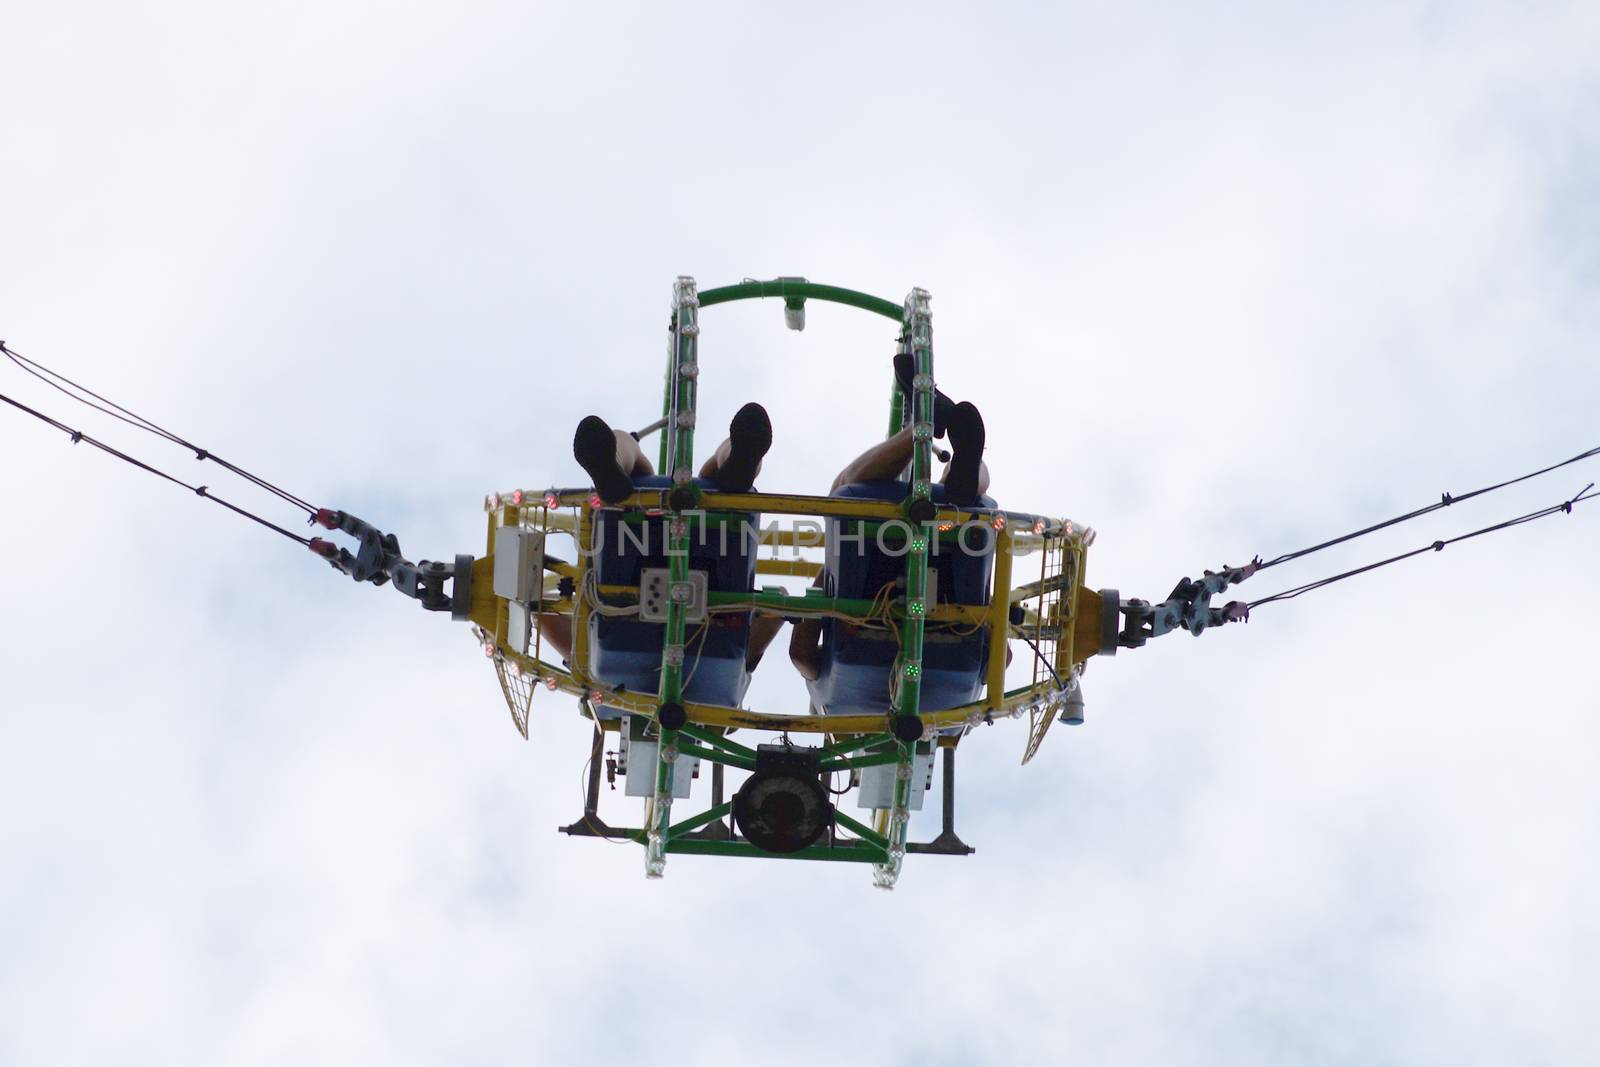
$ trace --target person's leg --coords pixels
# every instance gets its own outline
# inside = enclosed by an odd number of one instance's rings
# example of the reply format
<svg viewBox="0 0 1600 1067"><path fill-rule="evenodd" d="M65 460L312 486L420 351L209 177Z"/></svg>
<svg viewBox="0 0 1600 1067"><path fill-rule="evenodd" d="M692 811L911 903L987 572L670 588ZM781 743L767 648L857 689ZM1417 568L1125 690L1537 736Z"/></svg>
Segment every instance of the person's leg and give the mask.
<svg viewBox="0 0 1600 1067"><path fill-rule="evenodd" d="M933 430L935 438L943 438L948 431L953 453L941 479L951 502L960 505L971 505L987 490L989 483L987 468L982 462L985 434L981 416L973 405L967 402L956 404L944 393L936 390L934 399ZM915 360L909 353L899 353L894 358L895 378L907 399L911 396L914 379ZM909 445L905 453L909 461ZM898 477L897 473L885 477Z"/></svg>
<svg viewBox="0 0 1600 1067"><path fill-rule="evenodd" d="M951 494L952 501L958 504L969 504L985 493L990 483L988 468L982 460L984 433L981 417L972 405L964 403L954 407L950 420L950 433L953 449L952 459L945 467L940 480ZM910 428L906 428L869 448L839 472L829 491L836 492L841 486L855 482L899 479L912 458L913 440ZM953 474L957 481L952 485Z"/></svg>
<svg viewBox="0 0 1600 1067"><path fill-rule="evenodd" d="M822 634L822 619L815 617L795 619L792 627L789 653L791 661L799 674L808 681L818 679L820 672L820 645ZM820 572L811 583L812 587L825 588L825 577Z"/></svg>
<svg viewBox="0 0 1600 1067"><path fill-rule="evenodd" d="M986 438L984 423L976 407L969 402L961 402L953 407L948 422L948 431L953 453L941 479L952 502L959 504L971 504L987 490L989 483L988 470L982 459Z"/></svg>
<svg viewBox="0 0 1600 1067"><path fill-rule="evenodd" d="M725 437L718 447L702 464L697 474L698 478L709 479L714 478L722 463L726 459L731 447L731 440Z"/></svg>
<svg viewBox="0 0 1600 1067"><path fill-rule="evenodd" d="M612 430L615 441L615 456L619 467L634 477L650 476L655 473L653 465L646 456L639 441L629 432L618 430Z"/></svg>
<svg viewBox="0 0 1600 1067"><path fill-rule="evenodd" d="M908 402L912 396L915 368L915 358L909 353L898 353L893 360L896 380ZM932 431L936 440L945 437L949 414L955 406L948 396L941 391L935 390Z"/></svg>
<svg viewBox="0 0 1600 1067"><path fill-rule="evenodd" d="M815 618L808 618L796 621L793 625L789 652L792 663L801 677L807 680L816 680L820 673L820 642L822 630L822 620Z"/></svg>
<svg viewBox="0 0 1600 1067"><path fill-rule="evenodd" d="M743 492L751 489L772 441L771 423L766 411L760 404L752 402L743 406L730 421L729 434L700 468L699 477L716 481L719 489L728 492Z"/></svg>
<svg viewBox="0 0 1600 1067"><path fill-rule="evenodd" d="M943 480L948 500L959 506L972 506L988 486L987 470L982 460L986 437L983 421L976 407L969 402L962 402L953 406L948 419L948 433L952 448L952 455L944 473Z"/></svg>
<svg viewBox="0 0 1600 1067"><path fill-rule="evenodd" d="M754 616L751 625L751 632L745 659L746 671L754 672L766 649L782 628L785 620L779 617L759 614Z"/></svg>
<svg viewBox="0 0 1600 1067"><path fill-rule="evenodd" d="M833 481L830 492L834 492L844 485L856 482L898 479L911 460L913 448L912 430L908 427L869 448L844 467Z"/></svg>
<svg viewBox="0 0 1600 1067"><path fill-rule="evenodd" d="M601 417L590 415L581 420L575 433L573 448L575 458L588 474L601 497L606 503L617 503L633 493L633 477L653 474L653 468L637 441L629 433L613 430Z"/></svg>
<svg viewBox="0 0 1600 1067"><path fill-rule="evenodd" d="M986 495L990 484L990 476L986 463L980 460L978 470L976 495ZM946 463L940 478L940 484L948 484L952 463Z"/></svg>

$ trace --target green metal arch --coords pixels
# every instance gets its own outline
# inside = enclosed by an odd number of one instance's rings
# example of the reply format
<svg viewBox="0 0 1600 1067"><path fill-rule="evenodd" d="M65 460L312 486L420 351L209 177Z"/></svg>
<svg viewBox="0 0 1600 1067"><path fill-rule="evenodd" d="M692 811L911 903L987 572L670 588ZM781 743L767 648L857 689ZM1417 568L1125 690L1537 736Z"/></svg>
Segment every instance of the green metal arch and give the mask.
<svg viewBox="0 0 1600 1067"><path fill-rule="evenodd" d="M843 304L867 310L901 322L904 310L901 304L849 289L790 279L778 279L767 281L749 281L699 292L699 305L703 307L737 300L773 297L792 299L815 299Z"/></svg>

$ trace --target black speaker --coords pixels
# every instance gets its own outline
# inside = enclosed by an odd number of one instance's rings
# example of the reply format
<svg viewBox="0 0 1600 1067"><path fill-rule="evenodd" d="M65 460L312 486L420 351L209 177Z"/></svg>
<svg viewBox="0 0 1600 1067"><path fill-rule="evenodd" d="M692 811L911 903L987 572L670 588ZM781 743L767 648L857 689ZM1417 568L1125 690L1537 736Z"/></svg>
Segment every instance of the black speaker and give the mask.
<svg viewBox="0 0 1600 1067"><path fill-rule="evenodd" d="M820 753L815 749L779 744L758 746L755 771L733 797L733 816L739 830L753 845L765 851L782 854L797 852L816 842L833 822L833 809L820 780Z"/></svg>

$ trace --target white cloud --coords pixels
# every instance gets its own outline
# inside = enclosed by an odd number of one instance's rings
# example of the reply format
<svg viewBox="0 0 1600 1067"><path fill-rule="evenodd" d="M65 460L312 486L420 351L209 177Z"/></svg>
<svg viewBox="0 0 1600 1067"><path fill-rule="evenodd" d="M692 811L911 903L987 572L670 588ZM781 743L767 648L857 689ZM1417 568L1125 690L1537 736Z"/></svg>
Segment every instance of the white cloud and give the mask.
<svg viewBox="0 0 1600 1067"><path fill-rule="evenodd" d="M589 410L631 426L653 415L669 281L799 273L898 299L913 284L933 290L941 384L984 408L998 496L1099 527L1089 581L1157 598L1184 572L1290 548L1592 447L1596 21L1587 10L1189 13L920 7L901 11L537 7L434 10L33 7L0 15L9 71L0 117L0 337L229 458L398 532L413 558L477 548L484 489L576 479L569 433ZM10 414L0 420L0 544L11 607L0 616L0 857L0 1060L19 1063L544 1060L800 1061L849 1048L876 1061L1309 1062L1576 1060L1588 1053L1597 929L1583 909L1595 824L1594 515L1579 510L1262 610L1248 628L1166 640L1091 667L1087 726L1058 731L1026 770L1017 728L998 724L963 743L960 831L980 851L968 860L913 859L894 895L849 866L673 859L664 883L644 883L638 850L556 835L577 813L587 730L564 700L540 700L531 745L515 739L490 673L462 631L393 595L344 583L292 545ZM814 490L881 429L892 324L818 307L804 336L782 332L776 307L730 306L706 313L704 418L762 399L778 428L764 486ZM1258 595L1569 496L1595 474L1581 466L1251 580ZM225 491L218 472L104 425L9 371L2 390ZM757 680L765 702L804 699L779 656Z"/></svg>

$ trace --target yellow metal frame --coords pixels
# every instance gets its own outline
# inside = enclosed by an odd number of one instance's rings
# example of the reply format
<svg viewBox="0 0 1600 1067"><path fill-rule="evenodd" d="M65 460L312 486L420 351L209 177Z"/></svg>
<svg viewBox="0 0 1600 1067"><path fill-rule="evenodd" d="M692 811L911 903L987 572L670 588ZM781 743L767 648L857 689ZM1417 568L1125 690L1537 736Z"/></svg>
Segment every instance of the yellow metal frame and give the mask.
<svg viewBox="0 0 1600 1067"><path fill-rule="evenodd" d="M1054 666L1063 679L1100 647L1100 596L1082 585L1086 555L1093 533L1060 520L1015 516L1041 525L1016 532L995 517L1014 513L945 507L933 521L939 525L981 522L997 525L991 601L987 606L939 605L927 611L927 622L986 626L1008 638L990 641L982 698L962 707L920 713L926 727L934 731L1016 715L1053 694L1053 681L1005 691L1008 639L1031 627L1048 626L1058 635ZM550 564L537 612L572 616L573 662L568 671L506 646L508 605L492 592L494 532L504 526L523 525L549 533L571 533L582 547L590 542L594 507L587 490L506 493L488 515L488 554L475 562L471 616L489 653L516 672L586 701L597 695L602 704L653 719L661 700L652 694L613 691L587 676L589 606L584 596L555 596L561 578L569 578L580 591L589 575L588 553L579 551L576 564ZM685 702L689 723L708 728L845 736L883 733L892 711L877 714L788 715ZM757 493L704 493L703 510L767 515L872 520L904 520L899 504L847 498ZM1038 582L1011 588L1015 556L1051 548L1071 556L1075 573L1046 618L1038 613L1046 598ZM756 573L810 577L821 571L820 562L757 555ZM759 549L825 548L825 533L802 537L799 531L764 530ZM652 510L661 507L661 493L644 491L615 506ZM597 588L606 597L638 598L638 587L605 585ZM1023 623L1014 626L1009 619L1013 605L1023 606Z"/></svg>

